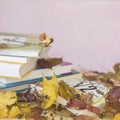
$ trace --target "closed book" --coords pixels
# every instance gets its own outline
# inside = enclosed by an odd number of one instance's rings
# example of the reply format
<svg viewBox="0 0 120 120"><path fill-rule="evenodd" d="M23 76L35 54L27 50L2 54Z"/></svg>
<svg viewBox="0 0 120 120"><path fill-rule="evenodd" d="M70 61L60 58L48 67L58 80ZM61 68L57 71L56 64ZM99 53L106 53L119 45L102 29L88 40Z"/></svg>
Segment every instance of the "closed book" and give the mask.
<svg viewBox="0 0 120 120"><path fill-rule="evenodd" d="M5 57L10 59L6 60L8 59L4 60L0 59L0 67L1 65L0 70L0 77L4 77L15 78L19 78L23 77L31 71L36 68L36 62L38 58L33 58L17 57L7 57L7 56Z"/></svg>
<svg viewBox="0 0 120 120"><path fill-rule="evenodd" d="M24 57L19 56L15 56L5 55L0 55L0 62L9 62L13 63L11 62L16 63L26 63L30 61L35 59L37 57L26 57L22 56ZM39 58L39 57L38 56L38 58Z"/></svg>
<svg viewBox="0 0 120 120"><path fill-rule="evenodd" d="M52 67L52 70L57 74L59 74L70 73L73 68L73 64L67 61L62 61L61 63L57 65Z"/></svg>
<svg viewBox="0 0 120 120"><path fill-rule="evenodd" d="M43 70L37 69L39 70L34 70L29 73L24 77L19 79L15 78L17 79L13 78L0 78L0 90L4 90L5 91L10 90L20 92L18 91L22 91L28 89L30 84L37 82L41 82L42 80L43 74L49 79L51 79L51 77L54 73L54 72L53 70L49 70L49 71L48 73L41 71ZM71 73L61 74L57 75L58 78L66 76L69 76L75 74L73 75L80 73L76 71L71 71Z"/></svg>

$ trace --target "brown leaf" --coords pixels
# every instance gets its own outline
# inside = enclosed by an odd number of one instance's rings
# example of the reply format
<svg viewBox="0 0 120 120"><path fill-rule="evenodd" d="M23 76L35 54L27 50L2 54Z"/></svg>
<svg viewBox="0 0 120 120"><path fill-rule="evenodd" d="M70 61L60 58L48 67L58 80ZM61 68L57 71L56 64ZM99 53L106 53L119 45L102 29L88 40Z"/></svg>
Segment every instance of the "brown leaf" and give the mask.
<svg viewBox="0 0 120 120"><path fill-rule="evenodd" d="M40 108L36 107L34 107L34 109L33 107L31 111L32 117L33 119L36 120L43 120L41 114L42 110Z"/></svg>
<svg viewBox="0 0 120 120"><path fill-rule="evenodd" d="M38 59L37 62L37 68L52 68L52 66L50 62L43 58L42 59Z"/></svg>
<svg viewBox="0 0 120 120"><path fill-rule="evenodd" d="M51 65L52 66L58 65L58 64L62 63L63 59L64 58L48 58L47 60Z"/></svg>
<svg viewBox="0 0 120 120"><path fill-rule="evenodd" d="M73 116L73 120L95 120L95 118L87 115L78 115L74 117Z"/></svg>
<svg viewBox="0 0 120 120"><path fill-rule="evenodd" d="M63 61L62 58L50 58L46 59L42 58L43 59L38 59L37 62L37 68L50 68L50 69L54 66L59 64Z"/></svg>
<svg viewBox="0 0 120 120"><path fill-rule="evenodd" d="M120 112L120 101L119 103L120 97L120 86L116 86L112 88L111 88L109 92L108 92L106 97L107 105L113 109L118 110L116 111Z"/></svg>

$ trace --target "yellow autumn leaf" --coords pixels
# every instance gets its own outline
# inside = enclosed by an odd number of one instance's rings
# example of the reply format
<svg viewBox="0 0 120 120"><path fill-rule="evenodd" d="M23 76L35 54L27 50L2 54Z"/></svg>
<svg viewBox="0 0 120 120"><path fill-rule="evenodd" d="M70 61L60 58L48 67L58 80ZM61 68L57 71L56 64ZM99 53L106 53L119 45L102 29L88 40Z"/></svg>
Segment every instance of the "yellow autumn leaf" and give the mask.
<svg viewBox="0 0 120 120"><path fill-rule="evenodd" d="M7 105L11 105L15 103L17 101L17 97L15 92L7 91L9 92L4 92L0 91L0 107L3 107Z"/></svg>
<svg viewBox="0 0 120 120"><path fill-rule="evenodd" d="M26 113L30 113L31 111L31 107L29 106L25 106L27 107L21 107L20 109L23 114Z"/></svg>
<svg viewBox="0 0 120 120"><path fill-rule="evenodd" d="M5 108L0 109L0 118L4 118L8 117L8 111L7 107L3 107Z"/></svg>
<svg viewBox="0 0 120 120"><path fill-rule="evenodd" d="M21 111L18 106L14 106L10 109L9 113L9 117L12 118L17 117L20 113L21 115Z"/></svg>
<svg viewBox="0 0 120 120"><path fill-rule="evenodd" d="M21 109L21 107L25 107L29 106L29 103L21 103L17 102L17 104Z"/></svg>
<svg viewBox="0 0 120 120"><path fill-rule="evenodd" d="M120 120L120 113L117 113L113 118L112 120Z"/></svg>
<svg viewBox="0 0 120 120"><path fill-rule="evenodd" d="M44 75L43 78L43 83L42 81L43 88L41 92L44 96L47 96L47 100L46 98L44 99L43 99L41 107L44 109L46 109L50 107L51 107L52 103L53 104L57 97L57 78L55 74L53 75L51 80L47 80L47 79Z"/></svg>

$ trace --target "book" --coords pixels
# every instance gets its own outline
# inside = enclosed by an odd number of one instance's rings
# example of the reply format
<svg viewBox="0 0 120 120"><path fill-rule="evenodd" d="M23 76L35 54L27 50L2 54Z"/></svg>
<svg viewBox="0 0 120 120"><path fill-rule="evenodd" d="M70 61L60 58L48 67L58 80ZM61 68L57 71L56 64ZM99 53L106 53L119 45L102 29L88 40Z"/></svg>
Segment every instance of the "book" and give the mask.
<svg viewBox="0 0 120 120"><path fill-rule="evenodd" d="M0 77L22 77L31 70L34 69L33 66L34 68L37 61L37 59L40 57L33 57L17 56L1 55L0 56L0 66L1 64L0 73ZM52 69L55 73L56 74L60 74L67 73L71 72L72 66L73 66L72 63L64 61L63 62L57 65L52 67ZM49 73L50 69L45 68L41 70L45 72L48 73ZM10 68L11 70L6 71L7 68Z"/></svg>
<svg viewBox="0 0 120 120"><path fill-rule="evenodd" d="M102 108L105 104L105 98L104 96L108 93L109 89L102 83L97 81L90 81L86 79L85 80L82 76L82 73L79 73L79 74L67 76L62 77L58 78L58 82L63 81L69 86L76 89L76 90L80 90L83 94L91 93L93 96L92 102L92 106L98 107L102 109ZM82 109L80 110L72 108L67 108L69 111L76 115L76 114L78 115L82 114L89 115L97 115L93 112L91 112L86 109L82 110ZM58 103L64 105L65 107L68 101L64 98L63 97L58 95L57 100L56 100Z"/></svg>
<svg viewBox="0 0 120 120"><path fill-rule="evenodd" d="M73 64L67 61L62 61L61 63L52 67L52 70L57 74L70 73L73 68Z"/></svg>
<svg viewBox="0 0 120 120"><path fill-rule="evenodd" d="M0 70L0 77L6 77L15 78L19 78L23 77L32 70L36 68L36 63L38 58L30 58L32 59L28 58L29 59L22 57L6 57L6 60L2 60L1 58L0 63L0 67L1 65ZM12 58L8 60L7 59L7 58Z"/></svg>
<svg viewBox="0 0 120 120"><path fill-rule="evenodd" d="M38 57L25 57L23 56L22 58L21 56L0 55L0 62L14 62L14 63L26 63L30 61L33 60ZM39 58L39 57L38 58Z"/></svg>
<svg viewBox="0 0 120 120"><path fill-rule="evenodd" d="M19 78L24 76L29 72L34 69L35 69L37 60L39 58L47 58L48 56L48 54L50 47L51 46L43 47L40 41L40 35L38 34L25 34L7 33L0 33L0 45L6 45L6 47L1 49L0 50L0 66L1 64L0 73L0 77L17 77Z"/></svg>
<svg viewBox="0 0 120 120"><path fill-rule="evenodd" d="M41 82L42 80L43 74L49 79L51 79L51 77L54 73L53 74L53 70L49 70L49 71L48 73L44 72L43 72L39 69L35 70L32 71L24 77L19 79L11 78L0 78L0 90L5 91L11 90L10 91L22 92L28 89L29 89L30 85L30 84L38 82ZM58 78L66 76L75 75L80 73L78 72L73 70L73 71L70 72L72 73L61 74L57 75Z"/></svg>
<svg viewBox="0 0 120 120"><path fill-rule="evenodd" d="M86 79L83 78L81 73L80 75L79 73L79 75L71 77L67 76L69 77L65 76L65 77L61 79L60 77L59 81L63 80L61 81L63 81L68 85L71 87L73 87L83 92L84 93L89 93L93 94L95 99L98 99L103 98L104 94L105 96L108 91L108 89L103 83L96 81L90 81Z"/></svg>
<svg viewBox="0 0 120 120"><path fill-rule="evenodd" d="M61 63L52 67L52 69L55 73L55 74L59 75L57 74L61 74L70 73L73 68L73 64L69 62L65 61L62 61Z"/></svg>
<svg viewBox="0 0 120 120"><path fill-rule="evenodd" d="M25 56L26 58L26 56L31 57L35 57L40 56L40 58L46 58L46 54L47 55L50 48L50 46L48 47L44 47L43 49L41 45L28 45L30 46L26 46L16 47L18 46L11 48L0 49L0 55L6 55L10 56L8 55L13 56L21 56L21 57Z"/></svg>
<svg viewBox="0 0 120 120"><path fill-rule="evenodd" d="M39 37L41 35L37 34L23 34L7 33L0 33L0 43L3 43L7 45L7 47L3 49L0 49L0 55L4 55L17 56L27 56L32 57L39 56L43 58L45 58L46 54L48 54L48 52L50 48L50 46L46 47L43 47L40 42Z"/></svg>

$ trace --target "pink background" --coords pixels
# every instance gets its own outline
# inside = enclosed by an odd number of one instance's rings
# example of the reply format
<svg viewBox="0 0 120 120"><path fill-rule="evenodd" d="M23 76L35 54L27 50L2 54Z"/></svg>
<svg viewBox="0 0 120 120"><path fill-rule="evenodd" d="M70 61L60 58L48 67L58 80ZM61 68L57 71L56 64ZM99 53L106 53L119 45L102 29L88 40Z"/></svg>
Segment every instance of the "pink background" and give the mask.
<svg viewBox="0 0 120 120"><path fill-rule="evenodd" d="M54 57L62 57L66 60L73 62L75 65L79 65L89 69L104 71L106 69L111 70L114 63L120 62L120 5L120 1L110 0L104 0L106 1L100 0L88 0L90 1L84 0L28 0L0 0L0 32L7 32L30 33L39 33L46 32L47 34L52 36L55 40L50 51L49 56Z"/></svg>

